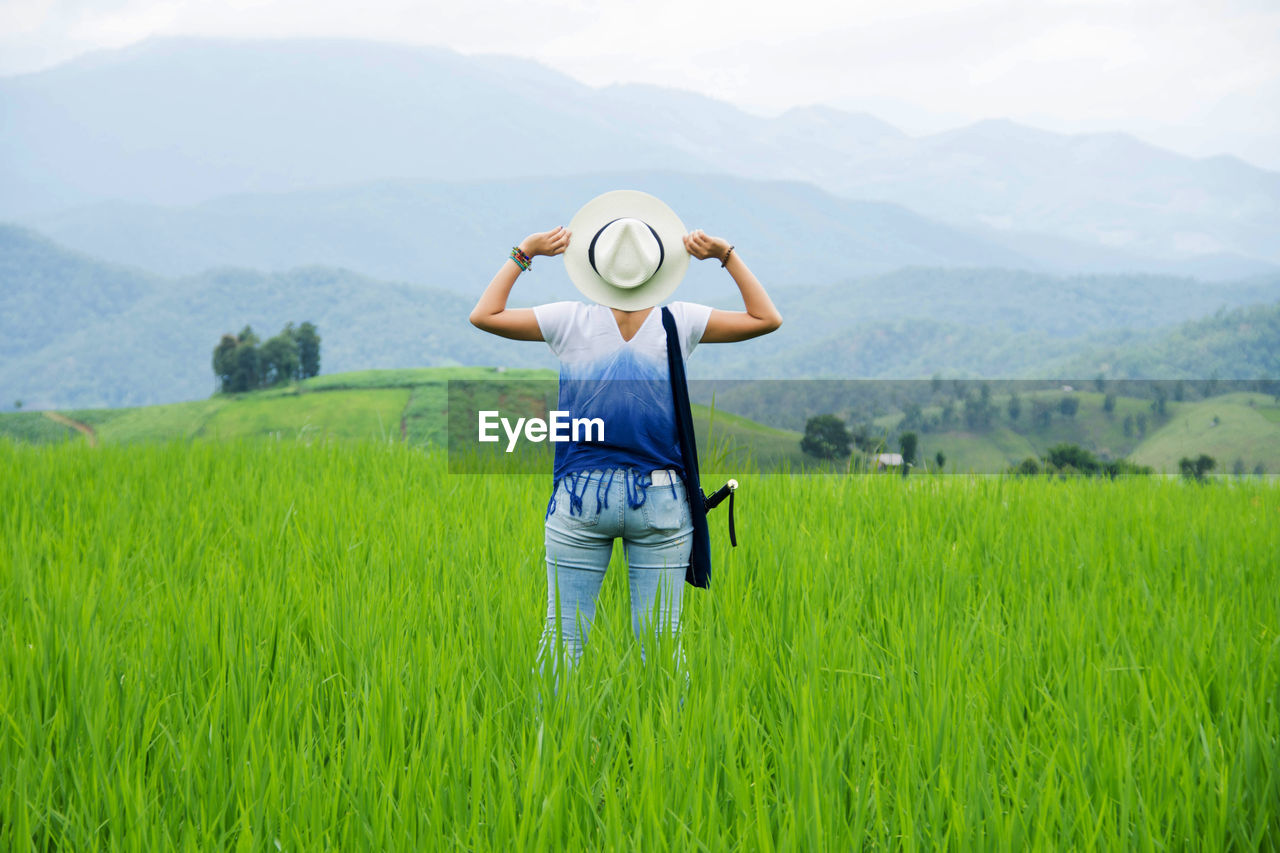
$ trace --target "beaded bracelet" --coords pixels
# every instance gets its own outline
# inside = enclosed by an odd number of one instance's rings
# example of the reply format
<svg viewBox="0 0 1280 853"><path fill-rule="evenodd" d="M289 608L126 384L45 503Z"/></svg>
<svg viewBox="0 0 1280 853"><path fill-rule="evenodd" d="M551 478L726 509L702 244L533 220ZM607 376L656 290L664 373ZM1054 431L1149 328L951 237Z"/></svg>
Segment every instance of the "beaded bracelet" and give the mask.
<svg viewBox="0 0 1280 853"><path fill-rule="evenodd" d="M517 247L513 247L509 258L523 271L527 271L531 268L532 262L532 258Z"/></svg>
<svg viewBox="0 0 1280 853"><path fill-rule="evenodd" d="M722 259L722 268L726 268L730 256L734 250L735 246L731 245L724 255Z"/></svg>

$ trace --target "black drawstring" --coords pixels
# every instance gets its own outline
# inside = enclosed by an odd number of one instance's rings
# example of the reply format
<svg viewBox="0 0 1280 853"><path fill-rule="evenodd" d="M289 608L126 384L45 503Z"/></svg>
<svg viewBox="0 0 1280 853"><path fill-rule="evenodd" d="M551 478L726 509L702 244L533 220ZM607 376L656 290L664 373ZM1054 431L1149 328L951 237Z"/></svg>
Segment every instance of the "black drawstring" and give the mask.
<svg viewBox="0 0 1280 853"><path fill-rule="evenodd" d="M714 509L727 498L729 502L728 521L730 540L733 547L737 547L736 534L736 528L734 518L734 495L737 485L735 481L731 480L709 496L704 495L703 502L706 512Z"/></svg>
<svg viewBox="0 0 1280 853"><path fill-rule="evenodd" d="M734 493L732 490L729 495L728 512L728 524L730 541L732 547L737 547L736 532L734 517Z"/></svg>

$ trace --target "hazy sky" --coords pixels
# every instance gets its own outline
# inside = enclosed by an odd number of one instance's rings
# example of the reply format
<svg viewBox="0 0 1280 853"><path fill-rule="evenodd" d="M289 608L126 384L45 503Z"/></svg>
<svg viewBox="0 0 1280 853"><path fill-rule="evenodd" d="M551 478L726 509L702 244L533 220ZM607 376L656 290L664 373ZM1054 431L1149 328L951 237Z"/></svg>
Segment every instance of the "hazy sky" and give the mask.
<svg viewBox="0 0 1280 853"><path fill-rule="evenodd" d="M41 69L91 49L122 46L156 34L254 37L353 36L450 47L465 53L506 53L533 58L589 84L644 82L699 91L763 113L816 102L868 110L916 134L999 115L1063 131L1120 129L1189 154L1235 153L1259 164L1280 170L1280 0L842 0L786 0L782 2L659 0L640 3L538 0L431 3L402 0L0 0L0 75Z"/></svg>

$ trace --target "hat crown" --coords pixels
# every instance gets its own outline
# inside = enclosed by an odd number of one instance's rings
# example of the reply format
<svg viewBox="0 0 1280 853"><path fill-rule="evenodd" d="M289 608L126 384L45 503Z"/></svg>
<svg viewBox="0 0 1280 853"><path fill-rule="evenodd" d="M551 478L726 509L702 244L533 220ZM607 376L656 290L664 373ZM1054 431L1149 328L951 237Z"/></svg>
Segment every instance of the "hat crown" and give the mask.
<svg viewBox="0 0 1280 853"><path fill-rule="evenodd" d="M690 258L682 239L687 230L673 210L658 198L637 190L613 190L592 198L574 214L567 228L573 234L564 254L565 269L576 288L592 302L625 311L633 311L658 305L674 291L687 272Z"/></svg>
<svg viewBox="0 0 1280 853"><path fill-rule="evenodd" d="M593 241L591 253L591 263L598 275L613 286L621 288L634 288L646 282L656 273L662 262L664 252L661 242L651 227L642 220L625 216L610 222L600 229Z"/></svg>

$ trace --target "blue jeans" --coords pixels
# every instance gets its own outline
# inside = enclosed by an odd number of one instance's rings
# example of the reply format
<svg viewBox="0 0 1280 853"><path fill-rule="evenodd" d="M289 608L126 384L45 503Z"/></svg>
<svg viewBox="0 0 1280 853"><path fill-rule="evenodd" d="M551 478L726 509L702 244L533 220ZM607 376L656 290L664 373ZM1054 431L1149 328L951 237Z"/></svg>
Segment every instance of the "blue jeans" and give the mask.
<svg viewBox="0 0 1280 853"><path fill-rule="evenodd" d="M626 468L567 475L557 482L547 512L545 533L548 592L547 617L538 654L544 666L559 633L568 667L578 664L595 612L596 601L617 536L623 538L628 572L633 630L640 642L643 659L645 635L667 631L678 636L682 591L691 548L692 528L685 486L675 471L637 472Z"/></svg>

